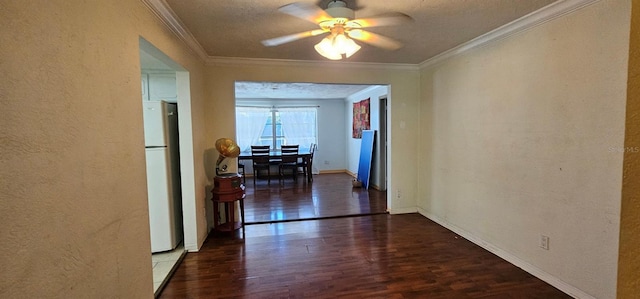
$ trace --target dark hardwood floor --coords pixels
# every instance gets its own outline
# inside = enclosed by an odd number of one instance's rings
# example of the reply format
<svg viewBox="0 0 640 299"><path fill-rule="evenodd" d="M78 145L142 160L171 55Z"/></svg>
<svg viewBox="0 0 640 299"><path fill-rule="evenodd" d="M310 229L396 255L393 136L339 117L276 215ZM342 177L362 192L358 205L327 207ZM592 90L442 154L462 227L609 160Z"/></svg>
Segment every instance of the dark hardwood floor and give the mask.
<svg viewBox="0 0 640 299"><path fill-rule="evenodd" d="M285 222L246 225L244 239L239 231L230 235L211 234L199 252L188 253L161 294L160 298L433 298L571 298L553 287L418 214L391 215L382 214L297 221L288 221L297 218L320 218L335 214L346 215L358 210L357 205L363 211L377 210L371 204L367 205L361 190L341 187L335 180L343 180L339 177L321 175L305 187L299 182L300 190L275 189L277 182L270 187L259 185L254 194L256 203L264 197L279 197L281 201L273 201L270 205L281 206L281 213L266 213L263 204L253 204L254 221L281 220ZM289 203L298 201L308 202L299 214ZM327 208L331 213L322 212L330 201L344 208ZM339 201L350 201L354 204L340 204ZM296 199L295 193L305 200Z"/></svg>
<svg viewBox="0 0 640 299"><path fill-rule="evenodd" d="M251 177L247 178L246 183L245 213L246 223L252 224L305 219L318 219L330 217L386 213L386 193L372 189L352 188L352 177L344 173L314 175L314 182L308 182L301 175L295 183L289 176L280 182L277 177L272 179L269 185L266 179L256 180L255 187Z"/></svg>

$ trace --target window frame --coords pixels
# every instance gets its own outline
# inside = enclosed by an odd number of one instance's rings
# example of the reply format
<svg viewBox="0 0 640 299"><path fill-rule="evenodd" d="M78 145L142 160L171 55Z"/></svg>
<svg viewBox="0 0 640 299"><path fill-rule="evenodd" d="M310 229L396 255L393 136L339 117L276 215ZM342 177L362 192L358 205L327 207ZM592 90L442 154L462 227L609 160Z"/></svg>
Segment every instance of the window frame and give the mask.
<svg viewBox="0 0 640 299"><path fill-rule="evenodd" d="M279 145L286 144L287 137L284 132L282 121L279 114L279 108L295 109L299 108L304 109L314 108L314 116L315 116L313 132L312 136L314 140L313 143L318 144L318 110L319 106L269 106L271 107L263 106L254 106L236 105L236 108L250 108L269 110L270 115L265 123L264 127L259 138L259 144L265 145L269 144L272 149L281 149ZM269 125L271 126L271 135L263 135ZM312 144L300 144L300 148L307 148ZM277 135L279 126L282 135ZM236 110L236 119L238 111ZM268 124L270 120L272 124ZM274 119L276 120L274 125ZM270 139L270 142L266 142Z"/></svg>

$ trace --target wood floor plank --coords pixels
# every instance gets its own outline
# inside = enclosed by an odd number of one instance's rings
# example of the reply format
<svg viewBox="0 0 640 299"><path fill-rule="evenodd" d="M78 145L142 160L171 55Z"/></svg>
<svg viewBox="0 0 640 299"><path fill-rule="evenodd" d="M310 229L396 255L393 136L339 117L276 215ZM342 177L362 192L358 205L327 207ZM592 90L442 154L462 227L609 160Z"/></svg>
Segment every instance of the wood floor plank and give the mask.
<svg viewBox="0 0 640 299"><path fill-rule="evenodd" d="M257 180L256 185L249 181L246 186L245 211L246 223L267 223L277 221L294 221L302 219L319 219L329 217L386 213L386 192L352 187L352 177L344 173L335 174L329 174L315 175L314 182L308 182L302 178L297 181L289 180L284 180L280 184L276 178L269 185L266 179Z"/></svg>
<svg viewBox="0 0 640 299"><path fill-rule="evenodd" d="M386 192L351 188L351 177L345 174L317 175L311 184L305 180L277 182L258 181L255 188L251 182L246 189L245 210L246 222L255 224L245 226L245 237L239 232L221 235L211 234L199 252L188 254L161 294L162 298L436 298L569 298L569 296L418 214L386 215ZM369 215L356 217L332 218L355 215Z"/></svg>
<svg viewBox="0 0 640 299"><path fill-rule="evenodd" d="M188 253L159 298L455 298L571 298L562 292L422 216L417 214L391 215L383 214L367 216L252 225L246 226L245 239L239 233L231 236L210 236L199 253Z"/></svg>

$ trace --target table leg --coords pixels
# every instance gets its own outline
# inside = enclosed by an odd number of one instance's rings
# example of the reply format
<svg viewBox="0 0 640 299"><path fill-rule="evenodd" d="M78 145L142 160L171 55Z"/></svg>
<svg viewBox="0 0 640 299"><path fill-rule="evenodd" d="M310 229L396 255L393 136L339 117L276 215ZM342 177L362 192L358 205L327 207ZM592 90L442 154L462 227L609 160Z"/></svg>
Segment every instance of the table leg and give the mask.
<svg viewBox="0 0 640 299"><path fill-rule="evenodd" d="M232 226L230 226L230 231L233 231L235 228L235 202L231 202L230 204L229 213L228 223Z"/></svg>
<svg viewBox="0 0 640 299"><path fill-rule="evenodd" d="M220 219L219 218L219 203L215 201L213 201L214 215L214 229L217 228Z"/></svg>
<svg viewBox="0 0 640 299"><path fill-rule="evenodd" d="M310 157L305 157L305 162L307 169L307 178L308 182L312 182L313 179L312 174L312 164L311 166L312 161L311 161Z"/></svg>
<svg viewBox="0 0 640 299"><path fill-rule="evenodd" d="M228 204L229 204L228 202L224 202L225 221L228 223L230 218L229 217L229 209Z"/></svg>
<svg viewBox="0 0 640 299"><path fill-rule="evenodd" d="M244 222L245 224L244 208L244 204L243 199L240 199L239 202L240 207L241 221L241 227L243 236L243 240L245 237L245 229Z"/></svg>

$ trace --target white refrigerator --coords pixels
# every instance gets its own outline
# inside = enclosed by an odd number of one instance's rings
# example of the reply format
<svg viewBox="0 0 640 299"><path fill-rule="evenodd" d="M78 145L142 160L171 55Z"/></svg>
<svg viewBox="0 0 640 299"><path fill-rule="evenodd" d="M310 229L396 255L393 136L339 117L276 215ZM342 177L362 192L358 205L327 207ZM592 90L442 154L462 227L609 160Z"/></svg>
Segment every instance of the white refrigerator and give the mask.
<svg viewBox="0 0 640 299"><path fill-rule="evenodd" d="M182 209L178 141L177 105L161 101L144 101L143 106L144 128L146 159L149 217L152 253L173 250L182 240L183 235L182 216Z"/></svg>

